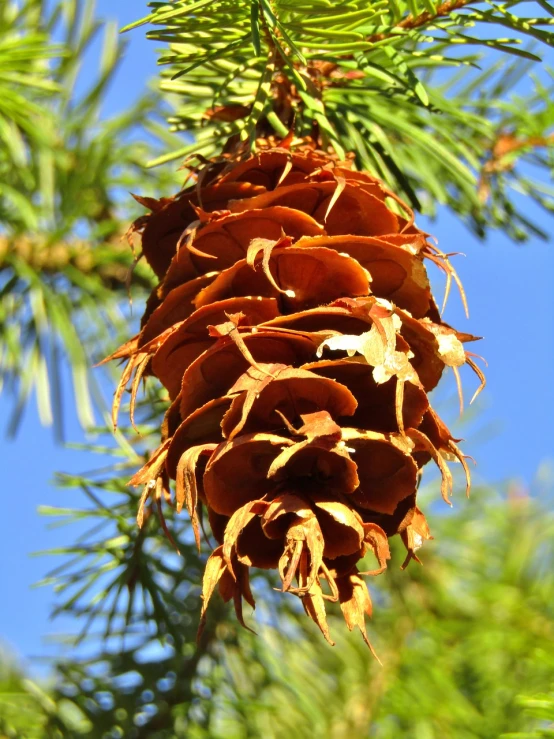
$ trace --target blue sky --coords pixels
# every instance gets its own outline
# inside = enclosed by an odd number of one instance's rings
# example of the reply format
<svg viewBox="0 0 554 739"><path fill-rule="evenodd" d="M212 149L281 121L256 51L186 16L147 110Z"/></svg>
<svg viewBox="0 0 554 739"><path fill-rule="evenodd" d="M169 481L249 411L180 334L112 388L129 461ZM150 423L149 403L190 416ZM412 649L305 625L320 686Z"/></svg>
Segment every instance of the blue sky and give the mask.
<svg viewBox="0 0 554 739"><path fill-rule="evenodd" d="M454 433L467 438L463 450L477 459L476 480L494 483L513 477L529 485L542 464L554 460L554 394L552 378L554 359L554 245L534 240L523 246L514 245L501 235L493 233L485 244L476 241L456 219L444 212L434 224L420 218L417 224L436 234L442 251L466 253L454 262L465 285L470 309L470 320L465 319L458 296L453 292L444 318L461 330L485 337L476 351L488 358L487 387L475 404L475 420L454 423ZM34 405L30 406L15 442L0 437L0 452L5 477L3 514L0 525L0 551L2 590L5 596L0 615L0 641L4 641L36 671L41 665L33 657L59 654L59 645L44 638L51 633L63 633L71 624L65 620L48 621L55 594L48 588L31 588L58 560L51 557L31 558L30 552L70 543L75 533L69 528L46 529L46 521L37 514L37 505L86 505L79 492L60 491L49 484L56 471L80 472L99 466L98 456L57 446L50 431L39 426ZM128 33L129 45L116 82L106 102L105 113L113 113L130 105L156 71L155 44L144 39L144 28ZM145 4L134 0L98 0L98 13L104 18L116 18L119 27L137 18ZM455 384L452 374L444 378L438 401L449 420L456 418ZM67 437L75 441L84 440L73 413L67 412ZM96 63L97 47L86 58L83 72L85 79ZM468 400L476 384L470 370L463 377ZM547 231L554 227L554 220L537 214ZM455 506L465 505L461 487L455 494ZM8 407L5 399L0 398L0 418L4 418ZM440 278L434 283L442 290Z"/></svg>

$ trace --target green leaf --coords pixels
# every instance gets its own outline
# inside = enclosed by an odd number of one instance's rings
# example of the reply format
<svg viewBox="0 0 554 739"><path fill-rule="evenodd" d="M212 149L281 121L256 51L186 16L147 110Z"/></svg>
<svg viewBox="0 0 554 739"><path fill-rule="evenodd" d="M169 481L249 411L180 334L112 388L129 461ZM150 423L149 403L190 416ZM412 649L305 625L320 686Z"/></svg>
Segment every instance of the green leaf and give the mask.
<svg viewBox="0 0 554 739"><path fill-rule="evenodd" d="M390 46L383 47L384 52L394 67L396 67L402 75L404 75L409 85L424 106L429 106L429 98L425 88L398 52Z"/></svg>
<svg viewBox="0 0 554 739"><path fill-rule="evenodd" d="M261 56L261 48L259 24L259 7L258 0L251 0L251 18L252 40L253 45L256 56Z"/></svg>

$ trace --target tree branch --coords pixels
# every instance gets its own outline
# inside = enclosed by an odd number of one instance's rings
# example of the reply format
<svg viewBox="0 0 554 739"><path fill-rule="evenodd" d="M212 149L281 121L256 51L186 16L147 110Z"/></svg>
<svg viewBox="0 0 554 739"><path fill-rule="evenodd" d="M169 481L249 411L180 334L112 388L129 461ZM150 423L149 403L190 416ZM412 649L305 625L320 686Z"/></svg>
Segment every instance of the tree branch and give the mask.
<svg viewBox="0 0 554 739"><path fill-rule="evenodd" d="M473 2L477 2L480 0L447 0L437 7L435 13L425 11L416 17L409 15L393 27L393 29L412 30L422 27L440 18L447 16L454 11L459 10ZM374 43L384 40L396 35L392 33L381 33L368 37L368 41Z"/></svg>
<svg viewBox="0 0 554 739"><path fill-rule="evenodd" d="M14 238L0 237L0 272L10 268L10 256L21 260L34 270L51 275L60 274L69 266L76 268L84 275L97 275L106 288L113 290L126 289L131 265L129 246L118 239L96 246L87 241L76 240L71 242L62 241L51 244L37 238L35 239L24 236ZM150 281L137 275L133 283L139 282L147 287L151 287Z"/></svg>

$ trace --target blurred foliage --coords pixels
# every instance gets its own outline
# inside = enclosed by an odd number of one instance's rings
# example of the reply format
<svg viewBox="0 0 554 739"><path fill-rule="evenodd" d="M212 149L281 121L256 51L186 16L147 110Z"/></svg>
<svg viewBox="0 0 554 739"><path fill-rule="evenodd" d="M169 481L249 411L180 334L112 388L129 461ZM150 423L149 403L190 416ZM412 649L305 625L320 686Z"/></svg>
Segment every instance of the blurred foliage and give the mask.
<svg viewBox="0 0 554 739"><path fill-rule="evenodd" d="M518 701L528 715L539 720L539 727L530 731L503 734L502 739L546 739L554 736L554 692L546 694L539 694L531 698L527 697L523 697Z"/></svg>
<svg viewBox="0 0 554 739"><path fill-rule="evenodd" d="M7 422L8 431L15 434L29 396L35 391L41 422L55 425L58 436L62 436L62 386L67 379L63 367L69 364L79 419L85 428L95 423L94 407L104 407L98 384L92 380L90 369L127 329L126 303L128 275L134 259L131 248L120 240L130 220L142 212L127 193L138 188L174 187L177 181L170 172L145 174L143 164L161 142L170 141L154 117L160 98L149 92L123 113L102 119L101 104L123 56L124 46L118 38L116 25L96 19L93 0L66 0L53 4L44 0L8 0L0 5L0 389L14 399L13 415ZM138 298L153 283L149 269L141 263L135 273L134 292ZM99 54L97 75L86 82L80 76L84 54Z"/></svg>
<svg viewBox="0 0 554 739"><path fill-rule="evenodd" d="M358 166L375 174L419 211L433 216L438 205L447 205L481 238L490 227L503 229L512 239L525 240L531 233L547 237L538 224L530 221L518 195L522 192L552 213L554 191L550 184L554 119L552 71L534 66L543 50L554 45L554 7L546 2L476 2L472 0L397 0L393 2L350 0L304 0L292 3L286 0L174 0L168 3L151 2L152 14L127 28L149 23L148 38L170 45L161 55L162 89L181 97L176 113L169 120L173 130L193 132L195 142L163 155L154 162L199 155L212 157L239 139L252 146L257 135L285 135L292 128L299 136L318 135L339 153L353 152Z"/></svg>
<svg viewBox="0 0 554 739"><path fill-rule="evenodd" d="M90 730L91 726L77 707L70 701L55 698L49 685L42 686L27 677L11 655L0 648L0 736L4 739L40 739L46 736L72 736L86 730Z"/></svg>
<svg viewBox="0 0 554 739"><path fill-rule="evenodd" d="M76 510L44 509L59 522L87 523L91 529L60 553L64 562L44 581L57 589L60 612L76 614L86 627L70 660L57 665L57 686L48 694L57 706L71 704L83 723L81 732L67 732L55 724L57 713L48 714L44 736L234 738L253 737L333 737L372 736L384 739L530 737L552 736L552 702L541 696L554 686L554 520L549 492L532 494L512 484L502 493L483 487L474 490L470 504L460 500L456 512L433 516L433 540L423 553L424 569L413 564L405 571L398 569L405 555L396 548L387 575L369 583L375 605L370 635L384 666L378 666L357 634L348 634L339 614L330 615L338 646L328 648L286 596L274 592L263 571L253 581L253 590L265 604L255 620L247 614L247 621L259 635L243 631L217 597L201 645L194 646L199 606L199 582L205 556L197 554L189 524L182 518L168 521L182 556L177 557L153 514L140 534L134 526L137 498L123 484L136 461L137 450L119 448L115 468L106 468L87 478L60 476L60 484L82 487L89 504ZM433 486L421 492L426 497L435 493ZM522 700L520 694L539 696Z"/></svg>
<svg viewBox="0 0 554 739"><path fill-rule="evenodd" d="M435 518L433 532L437 539L426 552L424 569L414 568L402 574L393 565L387 579L379 582L374 617L377 650L383 662L383 670L366 660L360 644L345 635L336 650L317 649L317 641L287 642L270 630L262 643L249 642L250 649L233 650L227 659L231 696L223 689L220 713L215 712L213 737L262 735L262 726L274 726L265 736L284 737L288 731L301 738L315 735L335 737L363 736L388 737L495 737L530 725L515 700L522 688L531 693L551 685L554 678L554 656L552 652L554 519L543 510L546 503L533 500L523 491L509 490L507 498L484 489L475 490L473 503L454 516ZM252 701L260 710L252 714L246 708Z"/></svg>

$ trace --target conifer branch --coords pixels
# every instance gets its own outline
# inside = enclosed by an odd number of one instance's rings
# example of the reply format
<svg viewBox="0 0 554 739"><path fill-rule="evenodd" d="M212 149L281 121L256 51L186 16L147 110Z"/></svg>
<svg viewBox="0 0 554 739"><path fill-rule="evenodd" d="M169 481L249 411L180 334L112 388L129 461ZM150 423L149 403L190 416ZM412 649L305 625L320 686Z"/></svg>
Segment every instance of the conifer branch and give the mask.
<svg viewBox="0 0 554 739"><path fill-rule="evenodd" d="M111 290L127 290L133 259L130 247L120 239L111 240L101 245L95 245L85 240L61 241L50 244L41 239L24 236L9 238L0 235L0 272L11 269L13 259L21 261L32 269L45 275L61 275L69 267L76 269L84 276L96 276L105 288ZM139 268L134 275L134 283L147 288L151 287L151 279Z"/></svg>
<svg viewBox="0 0 554 739"><path fill-rule="evenodd" d="M152 14L135 25L150 23L149 38L168 43L170 51L159 60L170 68L162 74L162 89L181 98L170 123L173 131L193 134L195 141L155 159L153 165L193 155L205 158L217 157L229 140L254 142L256 137L282 137L291 129L299 137L315 137L323 148L330 146L341 156L352 151L358 167L372 172L405 198L415 210L433 214L437 203L447 204L481 237L491 225L506 230L511 238L522 240L542 230L519 210L510 189L526 191L542 207L553 210L548 164L541 160L538 171L546 181L532 181L526 170L515 167L489 172L490 196L483 200L478 184L500 130L514 132L521 140L532 136L544 139L549 149L552 115L549 103L551 79L524 98L513 88L529 69L526 63L540 60L536 50L521 45L526 36L547 46L554 45L552 6L541 2L545 17L523 18L515 14L522 0L516 0L507 7L491 3L487 10L477 10L477 0L433 0L387 3L346 0L337 8L321 0L305 0L297 5L282 0L218 0L210 3L210 23L200 17L203 0L176 0L169 6L154 5ZM513 54L516 63L493 63L492 53ZM536 149L522 147L519 159L526 163L537 158ZM480 28L487 33L467 35L471 27ZM468 49L484 47L485 56ZM512 38L504 38L507 28L514 33ZM217 101L217 106L204 105L207 100ZM447 69L458 70L448 78ZM455 83L460 91L451 94ZM274 61L271 48L278 50ZM475 71L482 64L484 73Z"/></svg>

